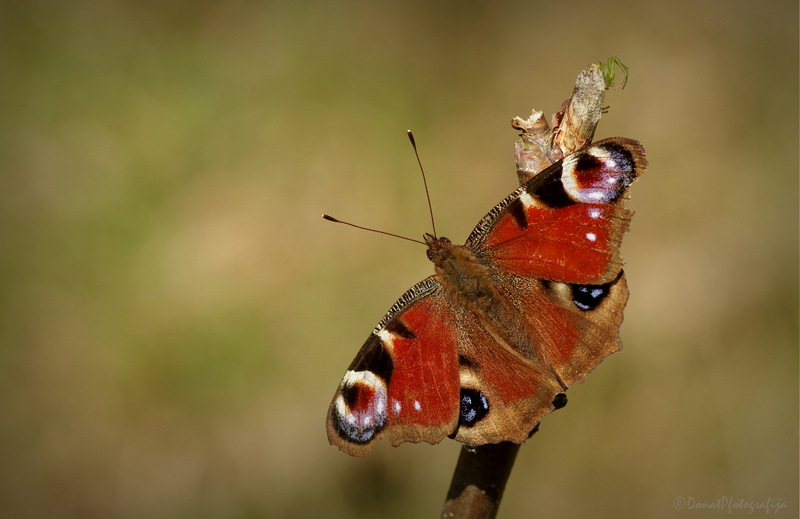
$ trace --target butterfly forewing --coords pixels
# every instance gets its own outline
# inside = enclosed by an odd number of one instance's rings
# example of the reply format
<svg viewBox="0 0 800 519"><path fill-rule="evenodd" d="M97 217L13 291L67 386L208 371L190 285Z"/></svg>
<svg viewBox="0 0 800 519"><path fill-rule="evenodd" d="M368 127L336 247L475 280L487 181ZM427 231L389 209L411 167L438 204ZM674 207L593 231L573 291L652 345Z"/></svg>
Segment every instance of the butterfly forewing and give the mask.
<svg viewBox="0 0 800 519"><path fill-rule="evenodd" d="M632 212L624 208L628 185L636 179L646 165L643 149L638 142L627 139L614 138L601 141L585 150L567 157L539 173L495 207L478 225L467 240L467 245L500 272L570 283L602 283L615 279L622 266L619 249L623 235L628 227Z"/></svg>
<svg viewBox="0 0 800 519"><path fill-rule="evenodd" d="M327 425L329 441L351 455L363 456L374 448L376 440L387 434L392 444L424 441L436 443L454 431L457 424L459 403L458 390L457 330L452 305L448 304L437 280L431 277L414 286L399 299L371 334L347 371L329 409Z"/></svg>

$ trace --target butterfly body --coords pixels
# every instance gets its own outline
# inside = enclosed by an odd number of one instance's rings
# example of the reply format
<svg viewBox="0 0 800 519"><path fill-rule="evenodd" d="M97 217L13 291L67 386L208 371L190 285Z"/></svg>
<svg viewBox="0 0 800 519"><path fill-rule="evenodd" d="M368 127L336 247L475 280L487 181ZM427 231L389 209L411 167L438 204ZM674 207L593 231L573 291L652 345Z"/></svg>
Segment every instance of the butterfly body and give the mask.
<svg viewBox="0 0 800 519"><path fill-rule="evenodd" d="M616 138L603 140L548 167L500 202L478 224L463 245L456 245L446 238L425 234L428 258L434 263L435 274L409 289L379 322L346 372L328 411L328 439L344 451L360 457L374 448L376 440L384 435L395 445L407 441L436 443L448 435L470 446L507 441L522 443L542 417L553 409L553 399L573 383L580 382L602 359L620 349L618 332L628 294L618 248L633 213L624 207L628 187L647 167L642 146L634 140Z"/></svg>
<svg viewBox="0 0 800 519"><path fill-rule="evenodd" d="M424 235L425 241L429 244L428 257L435 263L436 277L442 285L443 289L451 299L454 306L470 310L477 315L489 317L489 321L501 319L504 314L505 301L497 292L496 287L491 277L491 272L468 247L461 245L455 245L447 238L435 238L430 235Z"/></svg>

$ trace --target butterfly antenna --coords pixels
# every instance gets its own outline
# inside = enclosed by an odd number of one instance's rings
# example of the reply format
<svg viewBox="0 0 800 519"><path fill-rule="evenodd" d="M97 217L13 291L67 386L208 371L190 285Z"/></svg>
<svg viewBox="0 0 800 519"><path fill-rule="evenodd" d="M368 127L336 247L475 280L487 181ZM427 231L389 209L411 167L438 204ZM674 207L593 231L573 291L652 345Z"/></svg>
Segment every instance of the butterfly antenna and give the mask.
<svg viewBox="0 0 800 519"><path fill-rule="evenodd" d="M336 218L326 214L322 214L322 218L331 222L344 224L355 228L363 230L377 233L398 238L424 245L427 243L414 239L400 235L380 230L365 227L354 224L346 221L340 220Z"/></svg>
<svg viewBox="0 0 800 519"><path fill-rule="evenodd" d="M412 146L419 166L423 181L425 189L431 220L433 232L434 237L438 237L436 230L434 216L431 202L430 195L424 170L418 152L414 137L412 131L409 129L407 133Z"/></svg>

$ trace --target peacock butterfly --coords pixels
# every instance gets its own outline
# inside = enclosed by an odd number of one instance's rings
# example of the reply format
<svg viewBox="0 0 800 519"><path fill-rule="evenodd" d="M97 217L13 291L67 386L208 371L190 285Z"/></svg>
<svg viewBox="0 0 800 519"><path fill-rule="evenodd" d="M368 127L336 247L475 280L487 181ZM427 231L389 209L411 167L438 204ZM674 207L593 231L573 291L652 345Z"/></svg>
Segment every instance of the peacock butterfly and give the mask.
<svg viewBox="0 0 800 519"><path fill-rule="evenodd" d="M480 220L463 245L455 245L447 238L424 234L428 258L435 264L435 274L414 285L395 302L368 338L345 373L326 416L329 442L351 455L363 456L374 448L377 440L385 435L394 446L406 441L436 443L448 436L468 445L524 441L543 416L554 409L554 399L571 385L582 381L605 357L621 349L619 330L628 296L619 247L633 213L625 207L629 186L647 167L644 149L636 140L609 137L568 156L541 171L500 202Z"/></svg>

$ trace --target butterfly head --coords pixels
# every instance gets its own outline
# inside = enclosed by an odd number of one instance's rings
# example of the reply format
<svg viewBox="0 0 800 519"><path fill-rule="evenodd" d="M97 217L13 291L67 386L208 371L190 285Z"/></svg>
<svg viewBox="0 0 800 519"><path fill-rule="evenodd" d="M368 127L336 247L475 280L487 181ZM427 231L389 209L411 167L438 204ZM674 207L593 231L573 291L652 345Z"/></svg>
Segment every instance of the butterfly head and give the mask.
<svg viewBox="0 0 800 519"><path fill-rule="evenodd" d="M445 237L437 237L426 232L423 236L425 244L428 246L427 255L430 260L436 264L440 263L442 259L448 256L453 246L451 240Z"/></svg>

